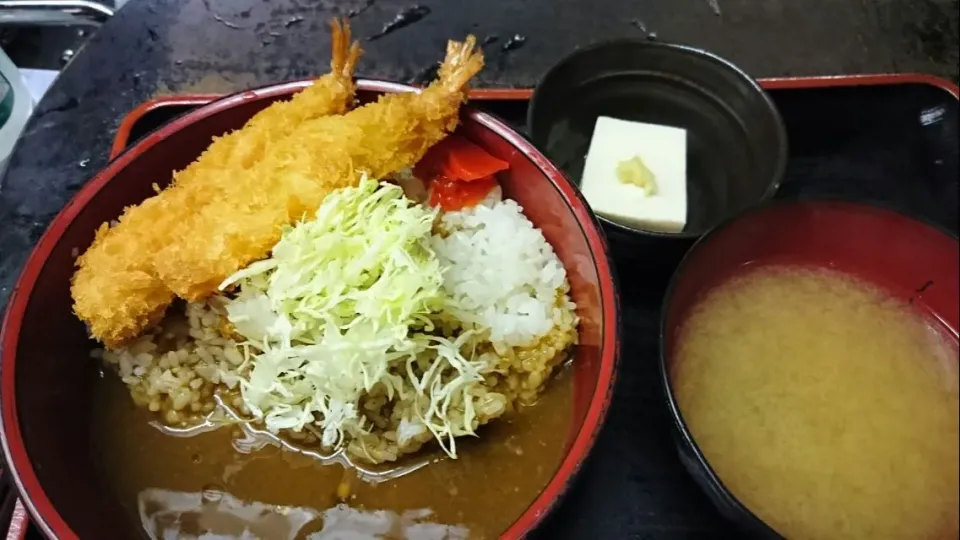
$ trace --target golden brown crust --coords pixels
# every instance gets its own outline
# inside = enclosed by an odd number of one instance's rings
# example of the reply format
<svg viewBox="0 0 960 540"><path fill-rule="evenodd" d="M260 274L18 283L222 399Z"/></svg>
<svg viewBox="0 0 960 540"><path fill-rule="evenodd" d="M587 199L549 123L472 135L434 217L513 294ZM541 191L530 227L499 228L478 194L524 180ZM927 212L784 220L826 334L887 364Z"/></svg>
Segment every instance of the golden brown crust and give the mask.
<svg viewBox="0 0 960 540"><path fill-rule="evenodd" d="M282 228L313 212L331 190L356 184L363 170L377 179L415 164L426 151L456 127L468 82L483 67L483 58L471 35L464 43L451 42L437 80L421 93L392 94L348 113L355 89L352 73L360 52L358 44L349 45L349 27L334 22L332 71L290 101L274 104L251 119L244 128L216 140L195 162L175 176L174 185L126 212L115 227L100 229L95 242L79 260L72 288L76 314L87 323L93 336L111 347L136 336L159 319L175 295L194 302L210 295L227 276L268 254L279 239Z"/></svg>
<svg viewBox="0 0 960 540"><path fill-rule="evenodd" d="M341 116L327 116L303 122L287 137L273 147L256 166L247 170L206 176L208 183L223 185L211 189L220 195L205 201L175 226L171 236L182 240L165 244L155 257L156 273L175 294L190 301L202 300L231 274L266 256L279 240L283 227L313 212L330 191L357 184L363 170L376 179L413 166L427 150L455 128L459 117L459 108L466 96L466 83L483 67L483 58L471 37L465 44L452 43L440 71L440 78L421 93L387 94L378 100Z"/></svg>
<svg viewBox="0 0 960 540"><path fill-rule="evenodd" d="M127 209L117 225L102 224L91 247L77 260L78 269L73 277L71 290L76 315L87 324L92 336L109 346L117 346L141 333L143 329L157 322L175 296L155 274L153 256L164 244L177 240L170 235L171 224L176 223L206 201L222 196L229 183L210 180L251 168L269 152L272 142L283 138L304 122L327 115L344 113L354 102L355 85L352 76L360 51L358 42L352 42L348 25L333 21L333 50L330 73L319 78L313 85L290 100L273 104L256 115L241 129L215 139L208 149L190 166L174 174L174 185L138 205Z"/></svg>

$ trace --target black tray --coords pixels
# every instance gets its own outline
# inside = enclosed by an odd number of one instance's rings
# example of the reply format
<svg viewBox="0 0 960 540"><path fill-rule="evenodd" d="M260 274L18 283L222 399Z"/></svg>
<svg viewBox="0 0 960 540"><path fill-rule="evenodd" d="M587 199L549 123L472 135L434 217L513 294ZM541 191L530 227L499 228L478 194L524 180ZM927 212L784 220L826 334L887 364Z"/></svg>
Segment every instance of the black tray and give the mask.
<svg viewBox="0 0 960 540"><path fill-rule="evenodd" d="M795 79L764 82L783 115L790 139L791 157L778 198L805 195L844 196L883 203L924 217L957 234L958 228L958 104L955 85L918 75L821 79ZM621 283L624 339L617 387L605 426L586 465L562 503L533 538L548 540L571 538L627 539L731 538L738 534L718 514L681 466L671 436L671 420L665 405L657 368L659 297L633 293L633 274L628 260L616 261ZM214 96L185 96L146 103L123 121L114 153L171 119L209 100ZM478 91L474 104L500 116L523 132L529 91L519 90Z"/></svg>

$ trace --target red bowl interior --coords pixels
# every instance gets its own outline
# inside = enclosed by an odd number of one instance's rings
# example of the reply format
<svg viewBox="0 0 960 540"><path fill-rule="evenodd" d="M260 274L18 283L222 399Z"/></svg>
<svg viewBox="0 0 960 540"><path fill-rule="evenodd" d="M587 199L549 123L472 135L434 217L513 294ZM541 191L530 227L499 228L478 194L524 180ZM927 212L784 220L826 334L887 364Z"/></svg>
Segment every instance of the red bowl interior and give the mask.
<svg viewBox="0 0 960 540"><path fill-rule="evenodd" d="M903 214L875 206L851 202L824 200L801 200L769 204L726 223L704 237L689 252L676 273L666 298L661 339L663 368L670 406L680 433L681 452L695 462L687 464L696 479L712 495L724 513L748 527L755 526L752 519L724 488L706 462L685 425L671 391L669 378L679 330L696 303L711 289L750 267L773 264L785 264L831 268L860 278L911 304L923 315L943 329L943 335L956 342L960 325L960 249L956 238L932 226Z"/></svg>
<svg viewBox="0 0 960 540"><path fill-rule="evenodd" d="M667 351L673 350L673 341L678 325L703 293L741 271L745 265L790 264L829 267L858 277L881 287L891 294L910 303L942 322L956 339L960 317L958 302L958 241L933 226L897 212L864 204L839 201L798 201L772 204L733 220L707 236L693 248L684 261L673 283L666 318Z"/></svg>
<svg viewBox="0 0 960 540"><path fill-rule="evenodd" d="M181 117L144 138L86 184L54 220L28 260L9 302L2 333L2 444L13 478L34 518L48 535L59 538L117 538L126 527L122 510L99 479L90 448L88 421L95 364L87 355L93 346L80 322L72 315L69 288L76 253L88 247L99 224L119 216L125 206L137 203L152 194L151 183L167 183L173 171L182 169L196 158L215 136L240 127L246 120L273 101L290 95L308 85L302 82L274 86L225 98ZM618 349L618 310L607 247L595 219L578 192L531 144L496 118L476 110L464 110L460 131L495 155L510 162L511 168L502 180L505 195L519 202L555 249L567 269L581 322L575 365L573 410L567 453L552 481L503 537L516 538L535 527L560 496L589 451L603 421L613 387ZM360 81L360 99L369 100L381 92L412 91L412 87L375 81Z"/></svg>

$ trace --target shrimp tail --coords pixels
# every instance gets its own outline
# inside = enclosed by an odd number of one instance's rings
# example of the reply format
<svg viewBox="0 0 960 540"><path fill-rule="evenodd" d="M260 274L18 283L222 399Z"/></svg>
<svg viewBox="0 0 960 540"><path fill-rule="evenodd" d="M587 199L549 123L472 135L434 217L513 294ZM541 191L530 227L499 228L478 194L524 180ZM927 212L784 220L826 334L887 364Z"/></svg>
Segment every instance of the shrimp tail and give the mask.
<svg viewBox="0 0 960 540"><path fill-rule="evenodd" d="M463 42L448 41L446 56L438 71L440 82L444 90L449 93L463 92L467 89L470 81L484 66L484 60L482 52L476 48L476 37L470 34Z"/></svg>
<svg viewBox="0 0 960 540"><path fill-rule="evenodd" d="M352 79L359 58L363 53L358 41L352 41L352 34L348 19L345 18L341 20L335 18L331 22L331 30L332 42L331 73L347 79Z"/></svg>

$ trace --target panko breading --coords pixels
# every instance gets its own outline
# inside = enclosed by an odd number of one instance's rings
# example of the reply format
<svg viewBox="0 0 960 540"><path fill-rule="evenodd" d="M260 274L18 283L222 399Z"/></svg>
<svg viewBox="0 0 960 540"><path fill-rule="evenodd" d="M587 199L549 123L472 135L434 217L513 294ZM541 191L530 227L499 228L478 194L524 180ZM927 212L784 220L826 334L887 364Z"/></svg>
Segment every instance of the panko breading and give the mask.
<svg viewBox="0 0 960 540"><path fill-rule="evenodd" d="M331 73L319 78L292 99L274 103L253 117L239 130L215 139L193 165L175 175L176 182L183 183L208 169L221 168L229 170L250 168L264 157L268 145L289 135L303 122L326 116L343 114L352 108L356 86L353 77L358 59L362 53L358 41L351 42L351 31L348 23L335 20L331 23L332 45Z"/></svg>
<svg viewBox="0 0 960 540"><path fill-rule="evenodd" d="M205 183L219 183L219 187L202 186L217 192L218 196L181 210L171 229L164 234L171 240L153 255L154 267L158 276L177 295L190 301L198 301L213 293L226 277L269 254L280 238L282 228L315 211L326 195L333 190L358 184L362 173L378 179L415 165L429 148L441 140L457 126L460 106L466 99L466 85L483 66L482 53L476 49L475 39L471 35L464 43L450 42L437 80L421 92L384 95L377 101L340 116L328 116L304 122L282 141L271 145L260 162L253 167L205 177Z"/></svg>
<svg viewBox="0 0 960 540"><path fill-rule="evenodd" d="M71 290L76 315L86 323L92 336L108 346L117 346L159 321L175 296L154 271L154 255L167 243L185 240L171 235L172 225L183 220L200 206L230 188L230 178L252 168L265 157L274 141L282 140L301 124L324 116L343 114L353 104L355 91L353 74L360 51L358 42L351 43L349 26L334 21L332 31L333 46L331 72L317 79L313 85L290 100L273 104L257 114L241 129L216 139L198 159L184 170L174 174L173 185L138 205L127 208L116 225L101 224L91 246L77 261L78 268L73 277Z"/></svg>

